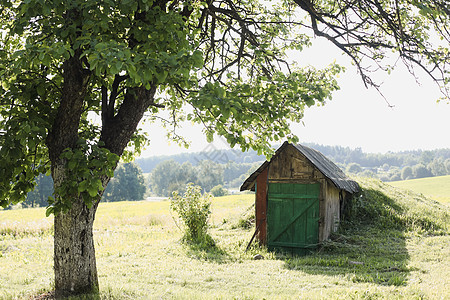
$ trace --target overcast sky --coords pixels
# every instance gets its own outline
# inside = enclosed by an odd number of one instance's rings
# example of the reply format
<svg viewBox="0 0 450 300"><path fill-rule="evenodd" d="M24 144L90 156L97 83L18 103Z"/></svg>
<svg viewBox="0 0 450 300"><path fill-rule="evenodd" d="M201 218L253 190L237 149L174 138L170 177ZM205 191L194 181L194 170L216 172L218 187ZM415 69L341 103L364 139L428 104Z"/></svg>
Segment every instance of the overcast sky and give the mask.
<svg viewBox="0 0 450 300"><path fill-rule="evenodd" d="M304 124L293 124L292 129L302 142L311 142L326 145L348 146L352 148L360 147L366 152L384 153L390 151L414 150L418 149L427 150L439 148L450 148L450 104L436 102L440 95L438 88L431 80L419 72L420 80L422 84L418 85L415 80L400 63L398 69L390 75L384 74L377 74L377 78L383 82L381 89L391 108L375 89L366 89L354 67L350 65L349 61L332 48L328 42L316 42L314 47L297 58L300 62L304 60L316 67L324 67L335 60L346 67L347 71L339 77L339 83L342 89L335 93L332 100L327 102L325 106L309 108L305 111ZM216 148L223 149L229 147L221 139L217 139L209 146L201 131L201 127L188 124L178 132L185 135L193 142L189 149L182 148L173 143L168 143L165 137L165 130L153 125L144 127L152 142L143 153L142 157L157 155L169 155L184 152L196 152Z"/></svg>

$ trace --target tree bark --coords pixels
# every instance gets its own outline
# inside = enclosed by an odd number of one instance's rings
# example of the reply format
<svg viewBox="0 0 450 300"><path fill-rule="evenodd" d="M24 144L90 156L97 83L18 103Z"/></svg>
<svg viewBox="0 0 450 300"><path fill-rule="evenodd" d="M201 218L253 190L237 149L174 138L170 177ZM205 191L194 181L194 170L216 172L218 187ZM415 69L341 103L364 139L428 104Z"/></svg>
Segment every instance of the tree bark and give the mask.
<svg viewBox="0 0 450 300"><path fill-rule="evenodd" d="M54 223L54 251L55 293L58 298L85 293L94 293L98 292L98 283L95 254L93 235L93 225L96 208L88 209L81 199L74 200L71 209L66 213L61 213L55 216Z"/></svg>
<svg viewBox="0 0 450 300"><path fill-rule="evenodd" d="M93 235L93 225L98 204L98 200L91 208L87 207L81 197L74 197L71 208L65 213L60 213L55 216L54 221L54 261L55 283L55 294L56 298L64 298L71 295L98 293L99 289ZM62 165L56 167L54 171L55 185L59 184L65 178L64 173L65 169Z"/></svg>
<svg viewBox="0 0 450 300"><path fill-rule="evenodd" d="M147 109L152 105L154 105L155 95L157 89L157 85L152 85L152 87L148 90L144 87L135 88L126 93L123 102L118 110L117 114L103 115L102 118L103 123L100 141L105 142L105 148L109 149L111 152L121 156L124 150L129 142L144 114Z"/></svg>
<svg viewBox="0 0 450 300"><path fill-rule="evenodd" d="M69 201L72 205L68 212L56 214L54 220L54 261L55 283L55 294L57 298L86 293L98 292L98 283L93 236L93 224L98 201L89 210L81 197L74 195L72 199L65 199L64 203ZM60 105L52 128L47 137L46 142L48 148L55 190L66 180L71 180L67 177L66 166L66 161L59 157L65 148L74 148L78 139L78 131L89 78L89 72L83 69L78 52L63 64L64 79L63 92ZM57 201L59 196L55 195Z"/></svg>

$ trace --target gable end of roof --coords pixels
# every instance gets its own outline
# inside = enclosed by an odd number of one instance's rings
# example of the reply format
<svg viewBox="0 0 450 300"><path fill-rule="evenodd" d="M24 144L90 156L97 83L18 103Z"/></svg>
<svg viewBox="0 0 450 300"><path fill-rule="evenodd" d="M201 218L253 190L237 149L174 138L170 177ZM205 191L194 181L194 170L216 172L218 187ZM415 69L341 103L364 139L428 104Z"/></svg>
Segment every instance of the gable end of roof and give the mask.
<svg viewBox="0 0 450 300"><path fill-rule="evenodd" d="M271 161L283 150L290 145L305 156L315 167L339 189L344 190L350 193L355 193L360 191L358 183L348 178L342 170L328 158L318 151L308 147L298 144L296 145L284 142L282 146L277 150L271 160ZM241 191L248 190L255 191L255 182L257 177L264 169L268 167L270 163L269 161L265 161L262 165L245 180L240 189Z"/></svg>

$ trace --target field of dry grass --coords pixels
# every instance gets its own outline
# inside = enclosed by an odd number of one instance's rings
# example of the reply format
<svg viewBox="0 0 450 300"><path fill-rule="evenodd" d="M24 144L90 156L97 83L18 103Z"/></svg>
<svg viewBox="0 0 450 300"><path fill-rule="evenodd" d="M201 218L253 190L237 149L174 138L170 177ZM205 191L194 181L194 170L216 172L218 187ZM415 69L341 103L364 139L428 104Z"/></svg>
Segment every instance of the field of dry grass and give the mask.
<svg viewBox="0 0 450 300"><path fill-rule="evenodd" d="M244 251L255 229L243 227L254 200L254 195L236 195L213 199L210 234L216 242L216 248L204 249L181 243L182 232L176 226L167 201L157 202L142 201L134 202L101 203L95 223L95 237L101 299L390 299L449 299L450 257L449 208L419 196L403 192L378 182L365 182L365 194L360 198L354 224L347 224L315 253L304 257L294 257L268 251L255 245ZM0 211L0 299L26 299L51 290L53 285L52 256L52 219L46 217L44 208ZM264 260L252 260L254 254L263 254ZM363 215L367 222L362 222Z"/></svg>

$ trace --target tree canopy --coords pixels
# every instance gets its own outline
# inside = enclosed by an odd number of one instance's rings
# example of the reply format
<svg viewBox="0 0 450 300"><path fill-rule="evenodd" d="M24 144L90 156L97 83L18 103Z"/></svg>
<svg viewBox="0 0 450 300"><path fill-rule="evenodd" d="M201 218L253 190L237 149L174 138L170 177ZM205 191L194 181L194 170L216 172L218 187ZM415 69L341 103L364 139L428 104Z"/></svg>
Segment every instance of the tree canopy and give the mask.
<svg viewBox="0 0 450 300"><path fill-rule="evenodd" d="M150 119L158 118L162 110L168 111L171 118L163 118L172 139L184 141L175 131L178 120L187 119L204 124L208 140L216 133L225 137L232 147L237 143L245 150L251 148L270 153L270 142L290 136L289 121L300 121L304 107L326 100L338 86L333 76L341 70L336 64L324 70L298 68L284 56L287 50L300 50L309 45L311 33L326 38L352 58L366 85L379 86L369 76L374 69L390 70L397 64L388 53L393 52L414 72L414 66L422 68L439 84L444 96L448 97L448 76L449 8L445 1L395 1L387 3L379 1L280 1L272 6L254 1L185 1L73 1L69 4L62 1L30 1L20 2L3 0L1 56L2 157L6 158L3 163L2 204L21 200L32 187L35 175L51 171L49 161L57 161L67 149L77 149L76 153L66 153L64 158L79 170L82 164L86 174L99 167L90 164L102 157L111 162L110 168L115 167L116 155L129 157L136 149L138 153L145 141L144 135L135 132L137 125L147 111ZM94 195L103 186L99 180L87 180L83 174L78 174L82 183L76 192ZM91 114L101 114L101 122L92 122ZM124 150L131 140L129 151Z"/></svg>
<svg viewBox="0 0 450 300"><path fill-rule="evenodd" d="M140 151L148 138L136 129L143 118L149 121L161 120L168 130L169 138L182 143L186 143L176 130L180 121L187 120L203 124L206 137L211 140L214 134L222 135L231 146L240 145L242 150L254 149L270 156L271 142L286 139L292 142L298 140L290 133L289 123L301 121L305 107L323 103L339 88L335 77L343 69L335 63L320 71L312 67L299 68L291 58L294 53L310 45L312 36L325 37L352 59L366 85L379 86L370 77L375 69L390 71L397 63L391 59L391 53L408 66L413 74L416 67L425 71L440 87L444 98L449 99L449 8L446 0L413 1L409 0L316 1L282 0L276 2L251 0L239 1L224 0L190 1L166 0L71 0L0 0L0 157L0 206L22 201L35 184L34 178L41 173L51 174L54 182L54 196L49 202L48 214L55 213L55 286L58 295L95 289L98 285L93 246L92 225L98 203L120 158L127 160Z"/></svg>

